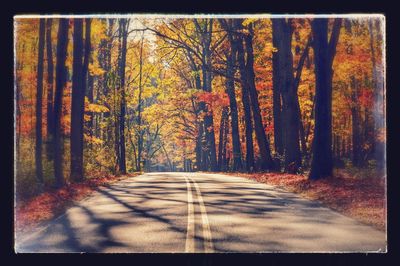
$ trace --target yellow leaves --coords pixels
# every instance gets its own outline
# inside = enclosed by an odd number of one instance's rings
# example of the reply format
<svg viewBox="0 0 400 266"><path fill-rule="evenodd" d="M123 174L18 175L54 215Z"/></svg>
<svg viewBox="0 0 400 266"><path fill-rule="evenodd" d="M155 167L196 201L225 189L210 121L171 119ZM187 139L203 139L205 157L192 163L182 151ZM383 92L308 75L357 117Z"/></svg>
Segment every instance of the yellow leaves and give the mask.
<svg viewBox="0 0 400 266"><path fill-rule="evenodd" d="M100 76L104 74L106 72L96 63L97 64L90 63L88 67L90 75L93 76Z"/></svg>
<svg viewBox="0 0 400 266"><path fill-rule="evenodd" d="M103 113L111 111L106 107L106 106L98 104L90 103L88 99L89 98L85 96L85 112L98 113Z"/></svg>
<svg viewBox="0 0 400 266"><path fill-rule="evenodd" d="M91 116L86 114L84 114L84 120L85 122L89 122L91 120Z"/></svg>
<svg viewBox="0 0 400 266"><path fill-rule="evenodd" d="M84 138L85 142L93 144L99 144L97 145L103 144L104 141L100 139L95 137L96 136L92 136L85 134L84 133Z"/></svg>
<svg viewBox="0 0 400 266"><path fill-rule="evenodd" d="M106 30L106 26L104 22L100 20L96 19L92 19L91 26L91 38L93 43L97 43L98 42L102 39L106 39L107 37L106 33L105 35Z"/></svg>
<svg viewBox="0 0 400 266"><path fill-rule="evenodd" d="M94 104L90 103L89 102L88 107L85 111L95 113L105 113L110 111L106 106L98 104Z"/></svg>
<svg viewBox="0 0 400 266"><path fill-rule="evenodd" d="M248 19L244 19L242 23L243 26L246 27L250 24L255 22L257 19L255 18L246 18Z"/></svg>

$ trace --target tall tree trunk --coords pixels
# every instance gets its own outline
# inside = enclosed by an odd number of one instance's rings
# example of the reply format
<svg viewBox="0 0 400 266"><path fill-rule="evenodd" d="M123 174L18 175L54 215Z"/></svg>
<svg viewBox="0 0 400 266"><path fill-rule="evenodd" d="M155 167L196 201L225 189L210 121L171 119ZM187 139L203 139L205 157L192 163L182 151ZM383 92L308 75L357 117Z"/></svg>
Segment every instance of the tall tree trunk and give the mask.
<svg viewBox="0 0 400 266"><path fill-rule="evenodd" d="M205 164L203 164L203 160L202 159L205 152L205 147L203 147L204 124L204 120L199 119L197 124L198 128L197 127L196 146L195 148L196 152L196 167L198 171L200 170L205 171L206 169ZM198 91L202 90L201 80L199 72L199 68L196 64L190 52L191 51L186 51L191 70L195 73L194 74L195 87ZM203 102L199 102L198 105L197 115L203 112L205 112L205 103Z"/></svg>
<svg viewBox="0 0 400 266"><path fill-rule="evenodd" d="M196 138L196 145L195 149L196 153L196 171L203 170L202 167L201 161L202 159L202 144L203 126L203 122L199 122L198 128L198 132Z"/></svg>
<svg viewBox="0 0 400 266"><path fill-rule="evenodd" d="M299 60L294 78L294 82L293 87L295 98L295 106L297 118L295 119L298 121L299 125L299 135L301 147L301 152L304 157L308 156L307 155L307 139L306 135L302 118L299 100L298 95L298 88L300 83L302 71L306 60L308 58L309 50L312 40L311 36L310 35L307 42L303 52ZM299 155L301 164L301 154L300 157Z"/></svg>
<svg viewBox="0 0 400 266"><path fill-rule="evenodd" d="M83 160L83 129L84 107L85 88L83 87L84 83L83 68L83 19L76 19L75 17L74 22L73 47L73 65L72 88L71 117L71 135L70 139L71 147L70 145L71 157L71 180L78 182L82 181L84 177Z"/></svg>
<svg viewBox="0 0 400 266"><path fill-rule="evenodd" d="M48 18L46 21L46 42L47 64L47 68L48 72L47 79L47 133L47 143L48 143L46 151L48 159L52 159L53 154L52 149L52 143L54 135L54 117L53 119L54 113L53 107L54 73L53 57L52 48L52 39L51 35L52 25L52 18Z"/></svg>
<svg viewBox="0 0 400 266"><path fill-rule="evenodd" d="M370 19L369 22L370 42L371 58L373 74L373 84L374 88L373 92L374 96L374 106L373 110L374 126L373 130L375 142L374 145L374 156L378 167L383 168L385 164L386 159L385 148L385 141L382 137L382 132L385 128L385 120L384 91L384 85L383 72L384 70L381 62L377 62L377 52L374 45L376 41L381 39L380 19L375 19L375 28L374 25L374 19ZM373 35L375 30L378 36ZM382 54L380 58L383 58Z"/></svg>
<svg viewBox="0 0 400 266"><path fill-rule="evenodd" d="M63 145L61 127L62 108L62 104L63 90L66 84L67 78L67 69L65 65L66 61L67 54L68 38L68 33L69 19L59 18L59 24L57 37L56 68L56 86L54 104L54 127L55 131L54 138L54 168L55 174L56 186L59 187L63 186L64 182L63 171L62 162L63 164Z"/></svg>
<svg viewBox="0 0 400 266"><path fill-rule="evenodd" d="M120 29L122 36L122 40L120 68L120 75L121 85L120 83L121 96L119 126L119 132L120 130L119 137L120 137L119 142L120 150L119 148L120 154L119 169L122 174L126 174L126 165L125 142L125 116L126 110L125 87L125 71L126 61L127 43L127 39L129 23L126 19L120 19Z"/></svg>
<svg viewBox="0 0 400 266"><path fill-rule="evenodd" d="M284 151L283 144L283 135L284 133L282 129L282 104L281 91L283 80L281 75L283 75L281 67L281 52L279 48L278 48L278 52L274 52L272 60L273 68L273 111L274 133L274 140L275 152L280 156L282 156ZM279 23L275 21L279 20L281 19L272 19L273 33L273 46L276 48L281 46L282 41L281 36L283 33Z"/></svg>
<svg viewBox="0 0 400 266"><path fill-rule="evenodd" d="M313 43L315 62L316 87L315 106L315 126L313 144L313 151L311 169L309 178L314 180L327 177L332 175L333 168L332 155L332 80L333 72L332 67L333 61L336 51L336 47L339 36L341 25L341 19L335 19L334 24L329 42L328 41L328 19L324 18L317 18L312 20Z"/></svg>
<svg viewBox="0 0 400 266"><path fill-rule="evenodd" d="M43 178L42 155L42 108L43 86L43 67L45 35L45 18L40 18L39 35L38 59L37 72L37 83L36 106L36 132L35 153L36 175L39 184L43 184Z"/></svg>
<svg viewBox="0 0 400 266"><path fill-rule="evenodd" d="M82 75L83 77L82 86L85 92L85 96L86 94L90 103L93 103L93 79L88 71L89 62L91 57L91 20L90 18L86 18L85 21L85 39L84 54ZM93 123L93 113L92 115L91 113L89 127L90 125L90 131L92 131Z"/></svg>
<svg viewBox="0 0 400 266"><path fill-rule="evenodd" d="M101 47L98 59L100 66L104 69L104 73L101 80L102 95L103 95L106 100L111 92L110 90L110 86L113 81L112 79L111 64L111 51L113 43L114 38L114 29L115 19L106 19L107 31L107 39L101 41L100 45ZM106 130L102 131L101 137L104 141L104 145L111 147L112 143L112 130L113 126L111 114L111 108L110 104L105 100L101 103L110 109L110 111L102 114L100 121L106 123Z"/></svg>
<svg viewBox="0 0 400 266"><path fill-rule="evenodd" d="M213 23L213 19L206 19L202 22L203 28L197 20L194 20L196 28L201 37L200 37L202 45L202 62L203 86L203 91L212 92L212 73L211 52L210 48L212 36ZM206 107L205 111L206 113L204 120L205 132L207 144L207 148L209 155L210 165L211 171L217 171L217 158L215 142L215 137L213 115L211 111Z"/></svg>
<svg viewBox="0 0 400 266"><path fill-rule="evenodd" d="M143 46L144 36L142 35L140 50L139 69L139 85L138 106L138 152L137 171L141 171L142 152L143 148L143 135L141 125L142 127L142 115L141 111L142 107L142 88L143 84L142 83L143 75L142 70L143 72Z"/></svg>
<svg viewBox="0 0 400 266"><path fill-rule="evenodd" d="M216 171L217 169L217 160L215 142L215 138L214 125L213 116L212 112L210 115L210 109L209 111L207 107L206 108L207 113L204 118L205 130L207 142L207 147L209 152L210 160L210 165L211 171ZM211 65L211 59L209 58L210 59L206 59L208 63L208 67L204 67L203 70L203 90L210 92L212 91L211 84L212 84L211 71L207 70Z"/></svg>
<svg viewBox="0 0 400 266"><path fill-rule="evenodd" d="M251 100L251 104L254 121L254 125L261 158L261 170L273 170L274 168L270 150L269 143L267 139L262 120L261 113L258 100L258 95L255 84L254 61L253 46L252 44L254 32L253 31L252 23L250 23L248 27L249 33L244 36L244 38L246 45L247 62L246 63L246 75L250 98Z"/></svg>
<svg viewBox="0 0 400 266"><path fill-rule="evenodd" d="M226 126L228 118L228 107L224 106L222 110L221 118L220 123L219 137L218 152L218 162L217 166L219 171L221 171L223 166L223 154L225 134L226 130Z"/></svg>
<svg viewBox="0 0 400 266"><path fill-rule="evenodd" d="M277 57L276 64L278 75L276 78L280 82L276 85L281 87L278 89L282 96L282 114L283 118L282 129L285 133L283 136L283 141L285 160L285 171L291 173L296 173L301 164L301 159L299 141L300 123L297 90L293 76L293 56L291 50L292 29L291 28L290 21L286 21L286 19L272 19L273 27L273 37L277 46L278 51L273 55Z"/></svg>
<svg viewBox="0 0 400 266"><path fill-rule="evenodd" d="M245 126L246 146L246 171L250 172L254 171L255 164L254 159L253 136L252 138L253 128L252 121L250 99L249 92L249 88L247 80L246 66L245 64L244 53L243 42L242 38L238 37L236 41L237 42L238 60L240 76L242 89L242 101L244 109ZM236 30L240 28L236 27Z"/></svg>
<svg viewBox="0 0 400 266"><path fill-rule="evenodd" d="M226 79L225 86L226 84L226 91L228 95L229 99L230 108L231 124L231 130L232 146L233 160L232 171L241 170L243 166L242 164L240 139L240 135L238 121L238 113L236 97L235 92L235 84L234 80L235 68L237 53L237 49L233 34L232 33L234 27L232 19L219 19L221 25L227 33L230 46L230 50L227 54Z"/></svg>
<svg viewBox="0 0 400 266"><path fill-rule="evenodd" d="M229 166L227 162L227 148L229 129L229 115L227 114L224 125L223 143L222 148L222 157L221 170L223 171L227 171L229 168Z"/></svg>

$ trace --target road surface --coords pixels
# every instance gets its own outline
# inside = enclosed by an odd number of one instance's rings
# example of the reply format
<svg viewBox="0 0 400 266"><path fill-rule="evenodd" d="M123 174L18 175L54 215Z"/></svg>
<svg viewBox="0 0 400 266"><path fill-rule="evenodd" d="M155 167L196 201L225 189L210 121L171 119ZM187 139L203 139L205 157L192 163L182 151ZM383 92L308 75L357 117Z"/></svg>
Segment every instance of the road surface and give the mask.
<svg viewBox="0 0 400 266"><path fill-rule="evenodd" d="M106 187L101 187L89 197L70 208L62 215L33 232L16 236L16 252L144 252L148 253L155 252L193 253L202 252L386 252L386 234L371 227L362 224L322 206L318 203L304 199L294 194L280 190L272 186L255 182L244 178L224 175L199 173L148 173L140 176L128 178Z"/></svg>

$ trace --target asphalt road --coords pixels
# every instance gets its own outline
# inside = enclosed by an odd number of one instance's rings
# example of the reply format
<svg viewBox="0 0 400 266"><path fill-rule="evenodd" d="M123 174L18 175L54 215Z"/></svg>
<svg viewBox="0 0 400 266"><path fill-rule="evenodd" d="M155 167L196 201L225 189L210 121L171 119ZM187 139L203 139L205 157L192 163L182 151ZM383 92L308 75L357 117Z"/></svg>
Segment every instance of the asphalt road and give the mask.
<svg viewBox="0 0 400 266"><path fill-rule="evenodd" d="M342 252L386 252L386 234L324 207L317 203L267 185L254 182L245 178L215 174L193 173L148 173L143 175L126 179L105 187L100 188L88 198L76 204L59 217L30 233L16 236L15 252L116 252L120 253L131 252L179 252Z"/></svg>

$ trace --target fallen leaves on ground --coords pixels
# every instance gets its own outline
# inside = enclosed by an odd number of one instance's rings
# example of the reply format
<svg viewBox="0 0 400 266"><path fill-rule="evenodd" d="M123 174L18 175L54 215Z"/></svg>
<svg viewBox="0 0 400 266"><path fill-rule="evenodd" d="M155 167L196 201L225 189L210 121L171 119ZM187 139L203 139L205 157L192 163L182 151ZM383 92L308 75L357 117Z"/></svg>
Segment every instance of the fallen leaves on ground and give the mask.
<svg viewBox="0 0 400 266"><path fill-rule="evenodd" d="M95 188L121 180L125 178L139 175L141 173L131 173L123 176L103 175L99 177L90 178L80 183L70 183L59 189L49 189L39 195L29 199L18 201L15 210L15 230L19 232L25 231L40 223L51 219L60 214L75 201L79 201L88 196L93 192Z"/></svg>
<svg viewBox="0 0 400 266"><path fill-rule="evenodd" d="M381 230L385 230L386 226L386 205L385 178L372 177L364 178L350 176L343 171L337 171L334 177L314 181L308 180L307 176L303 175L268 173L234 173L235 175L248 178L259 182L277 186L291 192L295 192L306 198L319 201L325 205L343 214L351 217L363 223L371 225Z"/></svg>

